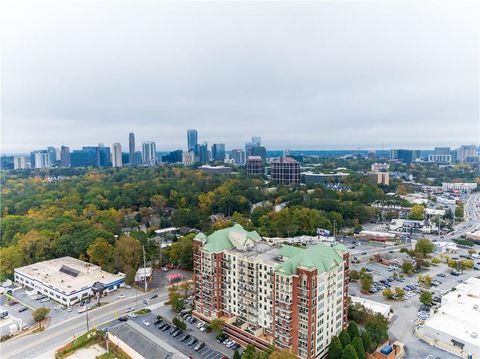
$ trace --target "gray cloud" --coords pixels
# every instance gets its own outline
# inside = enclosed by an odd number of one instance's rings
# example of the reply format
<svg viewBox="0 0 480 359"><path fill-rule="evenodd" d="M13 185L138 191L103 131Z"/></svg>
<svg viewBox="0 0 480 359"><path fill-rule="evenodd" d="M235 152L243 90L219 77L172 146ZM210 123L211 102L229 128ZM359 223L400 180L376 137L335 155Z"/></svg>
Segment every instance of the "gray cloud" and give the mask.
<svg viewBox="0 0 480 359"><path fill-rule="evenodd" d="M155 140L159 149L185 148L186 128L198 128L200 140L226 143L228 148L240 147L251 135L261 135L265 144L271 149L379 148L383 142L386 147L426 148L436 145L455 145L479 142L478 6L472 2L401 2L181 3L114 1L12 1L7 1L2 22L3 43L2 66L2 150L6 152L26 151L51 145L67 144L74 148L90 144L120 142L126 146L130 130L136 133L138 141Z"/></svg>

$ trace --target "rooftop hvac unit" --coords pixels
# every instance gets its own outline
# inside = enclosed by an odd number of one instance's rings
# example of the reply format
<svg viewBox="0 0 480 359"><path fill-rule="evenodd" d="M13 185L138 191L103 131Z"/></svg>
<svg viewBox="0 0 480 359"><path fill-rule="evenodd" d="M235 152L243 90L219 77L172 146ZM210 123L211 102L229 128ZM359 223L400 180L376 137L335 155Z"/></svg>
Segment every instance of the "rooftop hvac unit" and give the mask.
<svg viewBox="0 0 480 359"><path fill-rule="evenodd" d="M472 338L477 338L478 334L476 332L472 332L471 335Z"/></svg>

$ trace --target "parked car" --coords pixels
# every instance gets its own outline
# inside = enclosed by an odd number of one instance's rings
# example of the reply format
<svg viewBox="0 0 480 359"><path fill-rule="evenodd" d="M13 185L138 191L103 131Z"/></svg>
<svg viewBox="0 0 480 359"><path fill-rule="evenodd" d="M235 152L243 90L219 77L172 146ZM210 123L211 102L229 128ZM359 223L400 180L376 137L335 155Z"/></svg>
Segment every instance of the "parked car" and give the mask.
<svg viewBox="0 0 480 359"><path fill-rule="evenodd" d="M217 335L216 338L217 342L220 343L227 339L229 337L224 333Z"/></svg>
<svg viewBox="0 0 480 359"><path fill-rule="evenodd" d="M183 331L181 329L177 329L177 331L173 333L172 337L173 335L173 337L177 337L183 334Z"/></svg>
<svg viewBox="0 0 480 359"><path fill-rule="evenodd" d="M198 351L204 348L205 347L205 343L201 342L199 342L194 348L195 351Z"/></svg>
<svg viewBox="0 0 480 359"><path fill-rule="evenodd" d="M154 299L158 298L158 295L156 294L152 295L150 298L151 300Z"/></svg>
<svg viewBox="0 0 480 359"><path fill-rule="evenodd" d="M163 333L164 332L170 329L171 327L171 326L167 324L166 326L162 328Z"/></svg>
<svg viewBox="0 0 480 359"><path fill-rule="evenodd" d="M190 335L186 333L180 338L181 343L182 342L184 342L190 338Z"/></svg>
<svg viewBox="0 0 480 359"><path fill-rule="evenodd" d="M196 326L199 330L205 323L204 322L200 320L196 325Z"/></svg>
<svg viewBox="0 0 480 359"><path fill-rule="evenodd" d="M122 294L121 295L117 295L117 299L122 299L126 298L126 295Z"/></svg>
<svg viewBox="0 0 480 359"><path fill-rule="evenodd" d="M23 306L19 308L18 311L19 313L20 311L20 313L25 311L29 309L25 306Z"/></svg>
<svg viewBox="0 0 480 359"><path fill-rule="evenodd" d="M192 346L198 342L198 340L194 337L192 337L187 343L188 346Z"/></svg>
<svg viewBox="0 0 480 359"><path fill-rule="evenodd" d="M148 322L148 321L144 319L142 322L145 326L150 326L150 322Z"/></svg>
<svg viewBox="0 0 480 359"><path fill-rule="evenodd" d="M117 319L122 322L126 322L128 319L128 317L126 316L122 316Z"/></svg>
<svg viewBox="0 0 480 359"><path fill-rule="evenodd" d="M137 318L137 314L133 313L129 313L128 316L130 318Z"/></svg>
<svg viewBox="0 0 480 359"><path fill-rule="evenodd" d="M157 319L152 323L155 325L161 324L163 321L162 319Z"/></svg>

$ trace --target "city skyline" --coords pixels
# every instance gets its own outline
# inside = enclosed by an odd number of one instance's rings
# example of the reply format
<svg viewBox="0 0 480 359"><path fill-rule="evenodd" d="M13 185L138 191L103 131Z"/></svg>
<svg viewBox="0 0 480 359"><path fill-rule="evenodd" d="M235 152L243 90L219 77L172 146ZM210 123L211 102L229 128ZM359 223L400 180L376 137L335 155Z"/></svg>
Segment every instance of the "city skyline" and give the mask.
<svg viewBox="0 0 480 359"><path fill-rule="evenodd" d="M128 148L128 132L135 132L138 143L147 140L156 141L159 150L185 149L185 128L199 129L199 142L224 143L230 148L242 148L244 141L253 134L260 134L267 148L330 149L361 149L405 147L418 149L444 145L455 147L465 143L479 144L478 89L478 40L474 4L426 3L342 3L248 4L244 3L208 4L106 2L99 7L87 2L70 4L58 3L39 4L32 2L28 12L22 4L11 2L3 26L5 34L2 59L2 153L25 153L35 149L66 144L73 149L88 144L120 142L123 148ZM103 24L106 13L111 19L109 26Z"/></svg>

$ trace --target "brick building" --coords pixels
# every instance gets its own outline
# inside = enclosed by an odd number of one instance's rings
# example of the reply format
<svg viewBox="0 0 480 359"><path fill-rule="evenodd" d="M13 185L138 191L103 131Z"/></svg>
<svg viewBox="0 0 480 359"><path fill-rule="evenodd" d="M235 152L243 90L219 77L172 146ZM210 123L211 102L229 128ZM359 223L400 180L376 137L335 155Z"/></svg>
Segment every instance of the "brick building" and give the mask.
<svg viewBox="0 0 480 359"><path fill-rule="evenodd" d="M325 358L332 335L337 335L347 325L348 297L348 252L342 244L330 245L321 243L308 247L298 247L290 245L273 245L263 241L256 231L249 232L237 224L231 227L219 230L208 236L201 233L194 238L194 315L199 318L208 322L217 318L224 320L224 331L237 342L244 345L251 343L260 349L266 349L272 345L278 348L289 348L301 358Z"/></svg>

